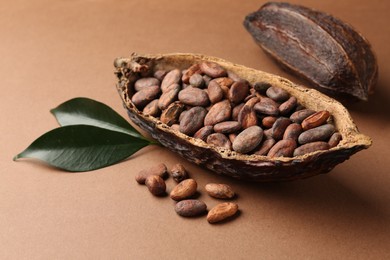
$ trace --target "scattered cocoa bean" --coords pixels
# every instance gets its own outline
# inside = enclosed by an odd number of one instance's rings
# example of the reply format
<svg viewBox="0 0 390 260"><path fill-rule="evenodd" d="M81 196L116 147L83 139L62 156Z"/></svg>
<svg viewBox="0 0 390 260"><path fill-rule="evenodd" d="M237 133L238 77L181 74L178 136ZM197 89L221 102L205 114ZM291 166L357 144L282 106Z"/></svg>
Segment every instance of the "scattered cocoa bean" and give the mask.
<svg viewBox="0 0 390 260"><path fill-rule="evenodd" d="M207 209L207 205L203 202L199 200L189 199L191 200L183 200L178 202L175 206L175 210L177 214L183 217L193 217L201 215L205 213Z"/></svg>
<svg viewBox="0 0 390 260"><path fill-rule="evenodd" d="M145 184L145 181L147 177L153 175L157 175L163 178L167 175L167 168L165 164L163 163L161 163L143 170L142 170L135 176L135 180L140 184Z"/></svg>
<svg viewBox="0 0 390 260"><path fill-rule="evenodd" d="M188 174L185 168L182 164L178 163L172 167L170 171L173 179L178 183L188 178Z"/></svg>
<svg viewBox="0 0 390 260"><path fill-rule="evenodd" d="M229 185L224 184L220 184L210 183L205 186L205 189L209 196L220 199L232 199L235 195L235 193Z"/></svg>
<svg viewBox="0 0 390 260"><path fill-rule="evenodd" d="M238 212L238 205L235 203L230 202L226 202L217 205L209 211L207 217L207 221L211 224L219 222L225 220L234 215Z"/></svg>
<svg viewBox="0 0 390 260"><path fill-rule="evenodd" d="M286 115L290 114L290 112L294 109L297 104L297 99L295 97L291 96L288 100L282 103L279 107L279 111L280 115L286 116Z"/></svg>
<svg viewBox="0 0 390 260"><path fill-rule="evenodd" d="M180 182L180 183L173 188L170 194L171 199L178 201L189 198L195 194L197 189L197 183L195 180L191 179L186 179Z"/></svg>
<svg viewBox="0 0 390 260"><path fill-rule="evenodd" d="M166 186L165 182L160 176L156 175L151 175L147 177L145 181L145 184L151 193L156 196L160 196L165 194L166 190Z"/></svg>

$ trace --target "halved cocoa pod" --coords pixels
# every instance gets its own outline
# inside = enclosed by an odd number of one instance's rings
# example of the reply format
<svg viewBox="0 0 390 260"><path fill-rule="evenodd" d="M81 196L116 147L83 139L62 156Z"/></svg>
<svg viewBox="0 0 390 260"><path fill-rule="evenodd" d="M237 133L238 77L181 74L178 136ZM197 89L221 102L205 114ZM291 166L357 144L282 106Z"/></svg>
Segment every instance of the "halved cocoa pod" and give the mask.
<svg viewBox="0 0 390 260"><path fill-rule="evenodd" d="M241 179L256 181L279 181L300 179L327 172L340 163L346 160L352 155L360 150L368 148L371 144L371 139L359 132L347 110L337 101L326 96L313 89L309 89L295 84L286 79L270 74L252 69L216 58L202 55L186 54L144 55L133 54L130 58L118 58L115 62L117 75L119 79L117 88L131 120L163 145L190 161L205 167L217 173ZM253 154L249 155L239 153L226 148L208 144L200 139L194 138L174 130L157 118L143 114L131 101L134 90L134 82L141 77L140 71L149 70L151 74L158 70L170 71L174 69L184 70L195 64L204 62L209 61L218 64L228 72L248 81L251 87L257 82L267 82L272 85L283 89L296 98L299 104L305 107L316 111L327 110L332 116L332 122L336 130L342 137L340 143L331 149L312 152L293 157L271 157ZM264 133L264 138L268 138L267 129Z"/></svg>
<svg viewBox="0 0 390 260"><path fill-rule="evenodd" d="M286 3L270 2L265 4L257 11L246 16L244 26L252 36L257 44L279 64L295 74L309 81L314 87L327 94L344 99L348 98L364 100L368 100L368 95L372 93L378 77L378 68L376 59L368 41L351 26L328 14L302 6Z"/></svg>

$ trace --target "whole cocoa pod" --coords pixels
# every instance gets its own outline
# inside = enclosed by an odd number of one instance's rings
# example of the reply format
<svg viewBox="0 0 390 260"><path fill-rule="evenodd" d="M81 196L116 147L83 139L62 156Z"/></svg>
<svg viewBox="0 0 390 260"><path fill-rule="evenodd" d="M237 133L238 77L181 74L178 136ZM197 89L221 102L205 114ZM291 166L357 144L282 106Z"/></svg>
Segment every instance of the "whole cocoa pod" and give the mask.
<svg viewBox="0 0 390 260"><path fill-rule="evenodd" d="M367 100L369 94L371 94L377 81L378 73L377 61L368 41L349 25L338 19L328 14L301 6L284 3L268 2L257 11L245 17L244 26L263 50L277 61L282 66L310 82L314 87L327 94L344 99L349 98Z"/></svg>

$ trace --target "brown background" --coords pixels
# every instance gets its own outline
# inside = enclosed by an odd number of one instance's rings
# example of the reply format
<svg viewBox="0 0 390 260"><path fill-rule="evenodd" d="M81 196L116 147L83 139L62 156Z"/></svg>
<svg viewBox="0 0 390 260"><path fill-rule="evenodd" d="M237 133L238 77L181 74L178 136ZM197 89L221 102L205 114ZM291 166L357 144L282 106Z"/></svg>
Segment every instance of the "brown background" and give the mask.
<svg viewBox="0 0 390 260"><path fill-rule="evenodd" d="M72 174L60 171L38 163L12 161L12 157L24 149L36 138L58 125L48 110L69 99L80 96L92 98L108 104L122 115L126 116L114 86L113 61L115 57L128 55L132 52L147 53L192 52L216 56L250 67L281 75L298 82L295 78L284 73L265 56L242 26L242 20L246 14L259 8L264 1L226 1L119 0L115 1L99 0L2 0L0 4L0 85L1 89L0 207L0 259L228 259L317 258L390 259L390 182L389 173L390 115L390 52L389 1L373 0L291 1L328 12L351 24L369 39L378 57L380 75L376 93L368 102L348 106L353 117L362 132L372 137L374 144L369 150L362 151L334 169L330 174L290 183L254 184L219 176L186 162L164 148L150 147L144 149L123 163L92 172ZM148 165L166 161L168 166L181 161L198 182L202 192L200 197L210 208L218 202L205 195L202 189L207 182L220 182L230 184L239 195L236 201L242 212L235 220L219 225L209 225L204 218L186 219L176 216L171 199L153 197L145 187L135 184L134 174ZM168 190L173 187L173 180L168 180Z"/></svg>

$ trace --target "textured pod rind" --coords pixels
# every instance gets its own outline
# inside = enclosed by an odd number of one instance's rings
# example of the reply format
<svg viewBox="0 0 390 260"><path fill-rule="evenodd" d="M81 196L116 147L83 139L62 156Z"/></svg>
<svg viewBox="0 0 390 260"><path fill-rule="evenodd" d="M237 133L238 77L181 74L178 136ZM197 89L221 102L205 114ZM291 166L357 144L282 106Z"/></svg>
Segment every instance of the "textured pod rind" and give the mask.
<svg viewBox="0 0 390 260"><path fill-rule="evenodd" d="M129 58L119 58L115 61L116 67L116 74L119 80L117 86L118 91L132 121L158 141L164 146L180 155L189 161L207 168L219 174L247 180L263 182L270 181L284 181L305 178L319 174L328 172L338 164L346 160L355 153L370 146L372 140L359 132L348 112L339 102L324 95L313 89L308 89L297 85L281 77L228 62L218 58L192 54L139 55L134 54ZM144 115L131 101L131 93L134 93L133 87L134 83L140 76L138 71L146 66L150 70L155 71L161 69L168 70L176 68L185 69L196 63L200 63L202 61L210 61L218 63L227 70L247 80L251 85L261 80L284 89L297 98L298 102L309 109L317 110L327 110L331 113L336 127L342 136L342 140L338 146L329 150L315 152L295 157L288 158L280 157L270 158L265 156L240 154L230 150L209 145L200 139L190 137L172 129L155 117Z"/></svg>
<svg viewBox="0 0 390 260"><path fill-rule="evenodd" d="M259 46L284 68L307 80L317 89L332 96L342 99L354 99L367 100L369 94L373 93L378 77L378 68L376 58L368 41L351 26L340 20L328 14L305 7L286 3L269 2L265 4L257 11L246 16L243 24Z"/></svg>

